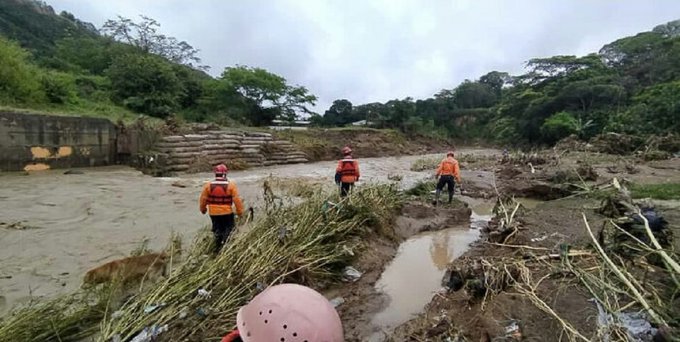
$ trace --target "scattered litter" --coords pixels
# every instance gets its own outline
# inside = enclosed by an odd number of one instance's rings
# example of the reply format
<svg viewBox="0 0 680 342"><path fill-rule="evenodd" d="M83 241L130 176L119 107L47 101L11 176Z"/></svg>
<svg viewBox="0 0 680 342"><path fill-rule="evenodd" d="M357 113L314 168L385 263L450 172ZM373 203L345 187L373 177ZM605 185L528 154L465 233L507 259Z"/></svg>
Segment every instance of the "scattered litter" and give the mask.
<svg viewBox="0 0 680 342"><path fill-rule="evenodd" d="M202 288L197 291L198 296L202 298L210 298L211 296L211 291L206 290Z"/></svg>
<svg viewBox="0 0 680 342"><path fill-rule="evenodd" d="M515 340L520 340L522 339L522 335L520 329L519 322L516 320L511 320L509 325L505 327L505 337L507 338L511 338Z"/></svg>
<svg viewBox="0 0 680 342"><path fill-rule="evenodd" d="M161 334L169 330L167 324L160 327L156 325L149 327L144 328L140 333L133 338L130 342L148 342L152 341Z"/></svg>
<svg viewBox="0 0 680 342"><path fill-rule="evenodd" d="M344 270L343 272L344 276L343 275L343 280L351 282L354 282L358 280L362 275L362 273L355 268L351 266L347 266Z"/></svg>
<svg viewBox="0 0 680 342"><path fill-rule="evenodd" d="M333 306L335 308L336 308L344 303L345 303L345 299L342 297L338 297L331 299L330 302Z"/></svg>
<svg viewBox="0 0 680 342"><path fill-rule="evenodd" d="M288 230L286 226L281 226L279 229L278 234L278 238L280 242L283 242L287 234Z"/></svg>
<svg viewBox="0 0 680 342"><path fill-rule="evenodd" d="M119 318L123 316L123 312L120 310L118 310L116 311L111 314L111 318L114 319L115 319Z"/></svg>
<svg viewBox="0 0 680 342"><path fill-rule="evenodd" d="M188 309L185 307L181 309L179 316L180 319L183 319L187 317L188 315Z"/></svg>
<svg viewBox="0 0 680 342"><path fill-rule="evenodd" d="M536 238L532 238L531 241L532 242L539 242L543 241L548 238L548 235L544 235L544 236Z"/></svg>
<svg viewBox="0 0 680 342"><path fill-rule="evenodd" d="M165 303L161 303L159 304L155 304L149 305L144 308L144 313L146 313L147 314L152 312L161 307L165 306Z"/></svg>
<svg viewBox="0 0 680 342"><path fill-rule="evenodd" d="M202 316L200 317L204 317L208 315L207 314L206 310L202 308L198 308L196 311L197 315Z"/></svg>
<svg viewBox="0 0 680 342"><path fill-rule="evenodd" d="M259 282L257 282L256 285L256 290L259 292L263 291L265 289L265 285L263 283Z"/></svg>
<svg viewBox="0 0 680 342"><path fill-rule="evenodd" d="M598 326L602 333L602 341L606 342L610 341L609 331L613 329L611 326L616 325L620 326L626 329L630 341L651 341L657 333L657 329L652 326L644 313L640 312L630 312L616 313L615 318L610 314L606 312L602 306L596 299L593 298L589 300L595 302L598 312Z"/></svg>

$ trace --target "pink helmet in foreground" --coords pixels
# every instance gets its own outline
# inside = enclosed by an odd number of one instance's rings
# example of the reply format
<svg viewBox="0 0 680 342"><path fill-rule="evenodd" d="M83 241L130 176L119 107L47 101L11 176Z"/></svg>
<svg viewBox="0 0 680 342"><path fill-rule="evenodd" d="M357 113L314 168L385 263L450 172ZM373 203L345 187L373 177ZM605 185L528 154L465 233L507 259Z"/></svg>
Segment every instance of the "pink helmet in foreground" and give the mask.
<svg viewBox="0 0 680 342"><path fill-rule="evenodd" d="M255 297L246 305L241 308L237 315L237 323L241 338L245 342L293 341L308 342L340 342L344 341L341 321L337 312L330 302L321 294L307 287L295 284L281 284L267 289Z"/></svg>
<svg viewBox="0 0 680 342"><path fill-rule="evenodd" d="M348 146L344 146L346 147L343 147L341 151L343 155L348 155L352 153L352 149Z"/></svg>

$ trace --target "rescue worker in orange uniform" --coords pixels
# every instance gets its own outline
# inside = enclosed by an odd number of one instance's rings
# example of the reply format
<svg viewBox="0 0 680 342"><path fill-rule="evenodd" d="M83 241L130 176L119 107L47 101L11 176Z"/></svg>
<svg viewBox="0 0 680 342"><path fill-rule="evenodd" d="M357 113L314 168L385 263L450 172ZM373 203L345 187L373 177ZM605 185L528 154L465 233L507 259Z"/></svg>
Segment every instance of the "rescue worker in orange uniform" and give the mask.
<svg viewBox="0 0 680 342"><path fill-rule="evenodd" d="M352 150L348 145L342 149L343 159L339 160L336 169L335 181L340 187L340 193L341 197L346 197L351 191L354 185L354 183L358 181L360 177L360 173L358 161L352 158Z"/></svg>
<svg viewBox="0 0 680 342"><path fill-rule="evenodd" d="M234 182L227 179L228 168L224 163L216 166L214 170L215 176L215 180L206 183L203 188L199 201L199 209L202 214L208 213L212 222L212 231L214 235L215 243L215 254L219 252L235 226L235 216L232 208L234 204L236 208L236 215L241 216L243 213L243 204L238 192L238 188Z"/></svg>
<svg viewBox="0 0 680 342"><path fill-rule="evenodd" d="M439 196L445 185L447 186L448 194L448 203L451 203L453 198L455 186L455 181L461 184L460 170L458 161L454 157L454 151L448 151L446 158L441 161L437 169L435 177L439 179L436 188L436 197L433 204L437 205L439 201Z"/></svg>

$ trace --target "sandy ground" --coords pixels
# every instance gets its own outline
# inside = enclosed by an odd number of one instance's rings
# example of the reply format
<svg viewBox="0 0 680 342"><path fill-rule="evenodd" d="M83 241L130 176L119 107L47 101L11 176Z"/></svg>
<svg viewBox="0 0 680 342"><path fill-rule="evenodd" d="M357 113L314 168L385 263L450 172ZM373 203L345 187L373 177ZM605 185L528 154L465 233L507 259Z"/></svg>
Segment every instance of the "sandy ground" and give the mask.
<svg viewBox="0 0 680 342"><path fill-rule="evenodd" d="M36 297L48 297L71 291L80 286L83 274L89 269L111 260L126 256L147 238L150 249L160 250L167 244L173 231L183 235L185 243L189 242L197 231L209 223L209 219L198 212L197 200L203 182L211 178L210 174L195 174L169 178L152 178L128 167L104 167L78 170L83 174L64 174L64 170L43 171L29 174L9 173L0 174L0 314L4 314L15 305L27 302ZM246 206L257 206L261 201L262 181L269 176L292 180L301 177L332 182L336 162L319 162L315 163L270 167L230 173L230 178L237 183ZM407 186L430 174L409 171L411 164L418 156L407 157L367 158L361 160L362 183L386 181L388 176L397 174L403 176L402 185ZM494 150L459 149L460 153L497 154ZM463 170L463 178L478 177L479 171Z"/></svg>

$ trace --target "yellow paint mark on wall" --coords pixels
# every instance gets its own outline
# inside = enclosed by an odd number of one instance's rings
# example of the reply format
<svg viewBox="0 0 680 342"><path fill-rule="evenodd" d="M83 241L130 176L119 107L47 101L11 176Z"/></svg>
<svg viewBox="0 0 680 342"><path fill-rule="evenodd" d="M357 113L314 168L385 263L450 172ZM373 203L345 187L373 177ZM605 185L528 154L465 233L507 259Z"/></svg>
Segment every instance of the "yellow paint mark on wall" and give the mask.
<svg viewBox="0 0 680 342"><path fill-rule="evenodd" d="M70 146L61 146L58 150L57 154L57 158L66 157L71 156L73 152L73 148Z"/></svg>
<svg viewBox="0 0 680 342"><path fill-rule="evenodd" d="M51 157L51 153L49 149L43 147L35 146L31 148L31 152L34 160L35 159L44 159L49 158Z"/></svg>
<svg viewBox="0 0 680 342"><path fill-rule="evenodd" d="M36 163L34 164L29 164L24 167L24 170L27 171L40 171L49 170L50 168L50 166L46 164L42 163Z"/></svg>

